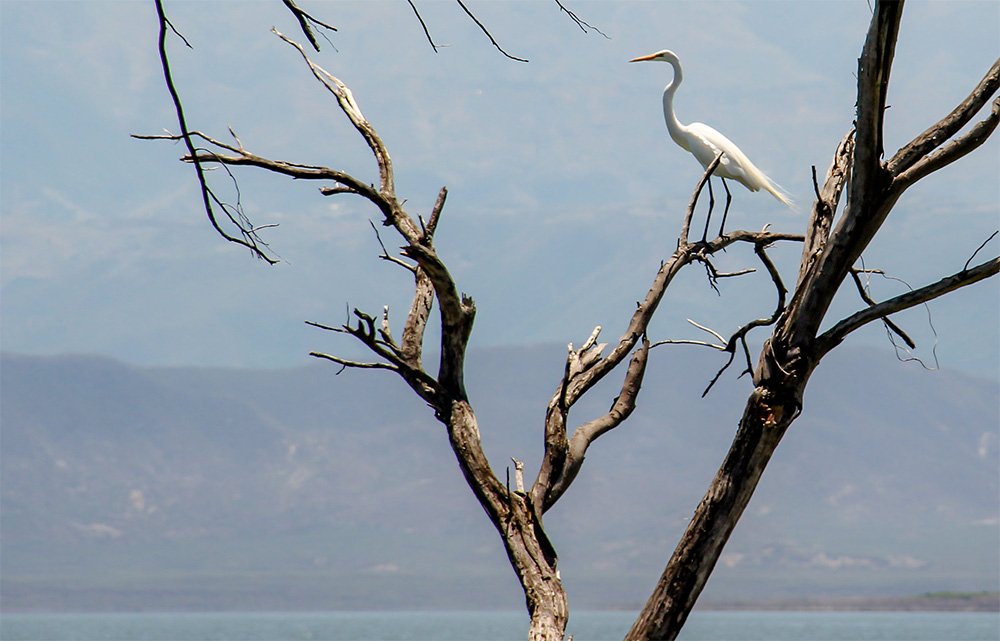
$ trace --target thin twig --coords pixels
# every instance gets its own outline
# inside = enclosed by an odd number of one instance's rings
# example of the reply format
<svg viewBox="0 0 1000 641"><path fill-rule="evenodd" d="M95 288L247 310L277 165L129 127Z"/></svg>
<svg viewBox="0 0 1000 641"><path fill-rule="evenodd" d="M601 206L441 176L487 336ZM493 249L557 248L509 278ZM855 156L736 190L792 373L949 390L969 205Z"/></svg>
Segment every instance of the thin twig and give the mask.
<svg viewBox="0 0 1000 641"><path fill-rule="evenodd" d="M701 325L697 323L690 319L686 319L688 323L689 323L699 329L711 334L720 340L725 342L725 340L721 334L707 327Z"/></svg>
<svg viewBox="0 0 1000 641"><path fill-rule="evenodd" d="M561 11L566 13L581 29L584 33L588 33L591 30L595 31L607 39L611 39L609 36L596 27L580 19L577 14L565 7L560 0L555 0Z"/></svg>
<svg viewBox="0 0 1000 641"><path fill-rule="evenodd" d="M407 0L417 18L423 30L428 41L435 53L438 51L439 45L435 44L432 38L428 28L417 8L413 0Z"/></svg>
<svg viewBox="0 0 1000 641"><path fill-rule="evenodd" d="M526 63L530 61L526 59L517 57L508 53L501 47L488 30L468 8L461 0L456 0L461 7L465 12L479 27L482 31L489 39L494 46L505 56L513 60Z"/></svg>
<svg viewBox="0 0 1000 641"><path fill-rule="evenodd" d="M397 264L412 272L416 272L417 267L389 254L381 238L378 230L374 223L369 218L369 222L376 236L377 240L381 247L383 252L380 256L381 259Z"/></svg>
<svg viewBox="0 0 1000 641"><path fill-rule="evenodd" d="M746 268L733 272L714 272L714 277L717 279L722 278L726 278L735 277L752 273L756 273L756 269L752 268Z"/></svg>
<svg viewBox="0 0 1000 641"><path fill-rule="evenodd" d="M993 232L973 253L966 262L963 267L963 271L967 270L971 262L979 252L981 250L995 237L1000 233L1000 230Z"/></svg>
<svg viewBox="0 0 1000 641"><path fill-rule="evenodd" d="M703 392L702 397L706 396L721 376L730 366L734 360L737 342L741 345L747 362L747 368L739 376L752 372L753 368L748 344L745 337L755 328L774 325L785 311L787 291L777 268L766 253L767 243L759 242L755 244L755 253L768 271L778 295L775 309L770 318L760 318L752 320L741 327L731 336L724 349L731 353L731 357L718 372Z"/></svg>
<svg viewBox="0 0 1000 641"><path fill-rule="evenodd" d="M352 361L320 352L309 352L310 356L327 360L340 364L346 367L364 369L384 369L397 372L398 368L388 363L372 362L362 362Z"/></svg>
<svg viewBox="0 0 1000 641"><path fill-rule="evenodd" d="M862 283L859 273L879 273L885 275L879 270L860 270L852 268L850 273L855 283L862 300L870 306L877 305L876 301L872 299L869 293L867 284ZM882 318L883 321L888 331L897 335L913 350L916 346L912 340L904 331L888 318Z"/></svg>
<svg viewBox="0 0 1000 641"><path fill-rule="evenodd" d="M317 322L311 321L304 321L306 324L320 329L342 333L346 333L349 331L343 327L335 327L322 324Z"/></svg>
<svg viewBox="0 0 1000 641"><path fill-rule="evenodd" d="M714 386L721 377L722 375L729 367L735 359L735 349L731 350L726 349L730 355L726 363L721 367L702 393L701 397L704 398Z"/></svg>
<svg viewBox="0 0 1000 641"><path fill-rule="evenodd" d="M939 368L936 352L938 341L938 335L934 327L931 309L928 304L924 302L923 306L927 315L928 324L934 337L934 342L931 349L935 364L934 368L927 366L922 359L912 354L909 350L917 348L915 343L906 336L887 316L881 319L887 329L887 333L896 353L897 359L902 362L911 361L916 361L927 370L935 370ZM887 275L883 271L876 272L885 279L899 282L912 292L913 288L910 284L901 278ZM898 334L905 341L909 349L903 349L895 341L892 337L893 332ZM900 351L904 351L909 357L904 359L899 356ZM870 304L877 304L872 300Z"/></svg>
<svg viewBox="0 0 1000 641"><path fill-rule="evenodd" d="M709 347L716 350L722 351L726 351L726 346L711 343L704 341L699 341L691 339L665 339L651 344L651 347L657 347L662 345L675 344L682 344L700 346Z"/></svg>

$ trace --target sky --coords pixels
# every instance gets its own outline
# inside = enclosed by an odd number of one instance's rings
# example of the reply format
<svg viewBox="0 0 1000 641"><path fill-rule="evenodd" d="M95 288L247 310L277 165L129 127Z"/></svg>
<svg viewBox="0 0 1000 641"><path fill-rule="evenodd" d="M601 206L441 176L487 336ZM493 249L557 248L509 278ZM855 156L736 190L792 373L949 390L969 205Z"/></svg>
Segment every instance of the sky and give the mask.
<svg viewBox="0 0 1000 641"><path fill-rule="evenodd" d="M441 186L450 190L435 245L459 286L478 303L472 347L583 342L596 324L604 327L604 340L616 340L676 242L684 209L702 169L668 138L659 99L672 71L662 63L627 64L629 59L668 47L680 55L685 74L674 103L681 122L704 121L726 134L800 204L797 213L736 184L729 227L801 232L808 217L812 165L822 174L854 116L857 61L870 17L868 2L565 2L604 34L579 29L553 2L468 2L504 49L529 63L504 58L453 1L417 3L439 51L433 51L407 2L301 2L302 7L339 29L312 59L348 84L393 156L398 192L414 215L427 215ZM153 2L1 2L0 7L0 337L3 351L33 354L97 353L139 365L281 367L306 364L309 350L363 357L349 338L308 327L303 321L339 325L353 306L375 315L387 304L395 327L404 320L412 290L409 273L378 258L377 211L355 196L324 197L315 185L248 170L235 171L240 201L255 224L278 224L263 235L281 261L270 267L215 235L203 212L193 169L178 161L183 149L172 142L134 140L129 135L178 131L156 53L157 24ZM194 49L170 38L171 61L190 127L224 139L230 126L249 150L263 156L341 169L375 182L375 161L329 95L312 77L296 52L269 32L272 27L302 41L293 16L274 2L166 2L166 12ZM864 257L864 264L893 278L872 277L872 295L880 300L956 272L1000 224L1000 144L996 135L973 154L909 189ZM959 104L1000 54L1000 2L909 2L904 12L890 85L885 148L891 154ZM995 278L899 316L926 363L1000 380L1000 288ZM687 318L727 335L744 322L773 312L774 290L760 273L724 281L716 294L696 267L676 280L651 326L651 339L706 338ZM848 338L854 344L892 350L883 328L873 325ZM717 261L723 271L756 266L746 248L732 248ZM800 248L788 245L772 250L788 281L793 281ZM853 291L838 296L826 326L863 306ZM210 176L218 193L235 201L232 183L219 171ZM996 238L976 258L987 259L1000 251ZM379 225L382 241L391 249L401 244Z"/></svg>

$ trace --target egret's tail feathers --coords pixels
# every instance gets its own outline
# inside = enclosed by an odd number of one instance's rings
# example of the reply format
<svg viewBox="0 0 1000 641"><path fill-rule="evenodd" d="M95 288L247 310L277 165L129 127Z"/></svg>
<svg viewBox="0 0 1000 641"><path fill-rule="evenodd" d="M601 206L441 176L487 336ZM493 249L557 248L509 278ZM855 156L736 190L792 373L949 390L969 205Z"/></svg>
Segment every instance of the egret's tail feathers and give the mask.
<svg viewBox="0 0 1000 641"><path fill-rule="evenodd" d="M790 196L786 191L750 162L742 152L735 148L732 153L739 153L740 162L738 164L742 171L743 175L736 178L738 180L750 189L755 192L761 189L765 190L772 194L775 198L794 211L797 211L794 203ZM727 155L732 152L726 151Z"/></svg>
<svg viewBox="0 0 1000 641"><path fill-rule="evenodd" d="M772 194L775 198L794 211L797 211L795 204L787 192L773 181L769 180L765 181L763 186L765 190Z"/></svg>

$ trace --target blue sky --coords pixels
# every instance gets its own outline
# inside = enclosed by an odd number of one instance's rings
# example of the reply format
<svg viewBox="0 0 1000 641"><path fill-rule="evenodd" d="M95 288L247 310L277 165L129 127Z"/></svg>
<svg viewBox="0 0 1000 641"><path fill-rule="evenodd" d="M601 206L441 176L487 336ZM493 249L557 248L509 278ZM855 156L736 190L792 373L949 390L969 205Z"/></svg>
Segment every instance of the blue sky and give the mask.
<svg viewBox="0 0 1000 641"><path fill-rule="evenodd" d="M532 61L525 65L504 59L453 2L418 3L434 38L448 47L432 52L407 2L303 2L302 6L340 29L313 59L346 82L393 154L398 189L414 213L427 214L441 185L451 190L436 244L461 288L478 302L473 346L582 341L598 323L615 340L676 240L685 204L701 170L695 159L669 141L660 110L661 89L670 79L669 65L625 61L668 47L680 55L686 74L674 104L681 122L704 121L725 133L802 205L799 213L788 212L769 196L735 188L730 227L802 230L811 192L810 165L823 172L853 117L856 63L871 13L867 2L568 2L568 6L611 37L582 32L551 2L475 2L470 5L507 51ZM349 341L305 326L303 320L342 323L348 304L377 314L387 303L398 326L409 304L409 275L377 258L379 247L368 221L378 214L357 198L320 196L317 186L248 171L237 172L243 204L256 224L279 223L265 238L284 261L270 268L213 235L202 211L193 169L178 162L179 145L131 140L128 134L177 129L156 56L156 19L152 2L18 2L0 1L2 64L0 103L0 208L2 212L2 349L41 354L89 351L140 364L272 367L305 363L311 349L359 356ZM172 64L191 126L223 139L230 125L249 149L263 156L336 167L374 181L374 163L359 138L292 49L268 32L271 27L300 38L294 19L276 2L167 2L167 12L195 49L171 41ZM956 106L1000 54L1000 3L988 2L909 2L904 14L890 88L885 147L890 154ZM1000 145L996 136L974 154L908 191L864 260L917 287L960 269L972 252L1000 223ZM724 283L718 297L695 268L676 281L653 326L654 338L704 338L685 318L728 334L744 321L772 312L773 293L757 275ZM998 380L1000 289L995 278L930 305L941 365ZM919 343L917 355L930 360L935 339L924 308L899 319ZM883 329L873 326L848 340L889 349ZM798 247L774 250L788 280L793 281ZM830 324L859 307L851 291L835 304ZM751 259L738 248L720 259L720 267L738 269ZM874 280L876 299L904 291L898 281ZM233 196L223 175L214 175L219 192ZM980 256L997 254L995 239ZM387 247L399 244L383 230Z"/></svg>

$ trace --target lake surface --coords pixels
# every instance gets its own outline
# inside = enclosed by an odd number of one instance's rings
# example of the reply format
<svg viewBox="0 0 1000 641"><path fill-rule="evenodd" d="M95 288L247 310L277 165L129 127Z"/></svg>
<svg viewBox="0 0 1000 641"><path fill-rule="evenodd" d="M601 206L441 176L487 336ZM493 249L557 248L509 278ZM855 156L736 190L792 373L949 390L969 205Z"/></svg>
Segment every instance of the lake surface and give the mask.
<svg viewBox="0 0 1000 641"><path fill-rule="evenodd" d="M0 639L7 641L466 641L520 641L526 638L528 616L521 612L329 612L323 613L39 614L3 614L0 618ZM1000 613L916 612L694 612L680 638L686 641L991 641L1000 640ZM567 632L574 635L574 641L616 641L622 639L637 614L629 612L573 612Z"/></svg>

